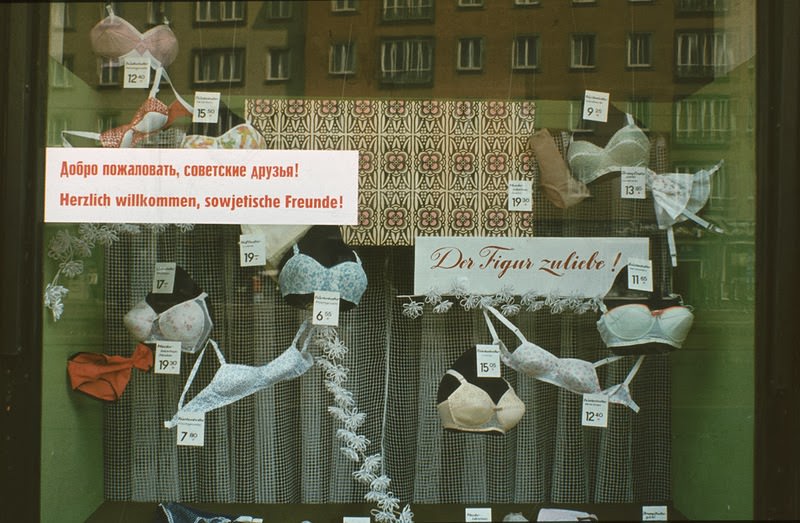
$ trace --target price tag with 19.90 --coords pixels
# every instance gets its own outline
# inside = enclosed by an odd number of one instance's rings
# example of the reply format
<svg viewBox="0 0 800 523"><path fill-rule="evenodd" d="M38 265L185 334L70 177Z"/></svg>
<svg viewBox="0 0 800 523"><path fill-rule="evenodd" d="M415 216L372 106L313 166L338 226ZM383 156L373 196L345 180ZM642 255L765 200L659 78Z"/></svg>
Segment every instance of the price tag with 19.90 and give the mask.
<svg viewBox="0 0 800 523"><path fill-rule="evenodd" d="M162 340L156 342L155 365L154 373L159 374L180 374L181 352L181 341L168 341Z"/></svg>

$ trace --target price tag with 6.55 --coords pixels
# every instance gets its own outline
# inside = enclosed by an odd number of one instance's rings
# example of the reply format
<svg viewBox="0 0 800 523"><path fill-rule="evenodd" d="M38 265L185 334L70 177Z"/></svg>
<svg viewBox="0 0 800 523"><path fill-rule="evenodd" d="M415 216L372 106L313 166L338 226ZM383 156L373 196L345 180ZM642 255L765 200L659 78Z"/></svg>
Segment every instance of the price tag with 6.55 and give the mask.
<svg viewBox="0 0 800 523"><path fill-rule="evenodd" d="M645 199L646 177L647 169L644 167L622 167L621 174L620 197L628 199Z"/></svg>
<svg viewBox="0 0 800 523"><path fill-rule="evenodd" d="M589 90L585 90L582 119L603 122L607 122L610 94L606 92L601 92Z"/></svg>
<svg viewBox="0 0 800 523"><path fill-rule="evenodd" d="M530 212L532 209L532 182L529 180L509 180L508 185L508 211L517 211Z"/></svg>
<svg viewBox="0 0 800 523"><path fill-rule="evenodd" d="M123 71L124 78L123 81L123 88L148 88L150 81L150 60L146 58L136 58L130 57L125 59Z"/></svg>
<svg viewBox="0 0 800 523"><path fill-rule="evenodd" d="M181 352L181 341L156 341L155 366L154 373L163 374L180 374Z"/></svg>
<svg viewBox="0 0 800 523"><path fill-rule="evenodd" d="M196 123L218 123L219 114L220 92L196 92L194 100L194 112L192 121Z"/></svg>
<svg viewBox="0 0 800 523"><path fill-rule="evenodd" d="M182 446L204 446L205 416L203 412L186 412L178 415L177 432L177 445Z"/></svg>
<svg viewBox="0 0 800 523"><path fill-rule="evenodd" d="M242 234L239 241L240 251L240 266L262 266L266 264L266 246L264 237L257 234Z"/></svg>
<svg viewBox="0 0 800 523"><path fill-rule="evenodd" d="M333 291L315 291L314 296L312 318L312 324L317 325L337 326L339 317L340 293Z"/></svg>
<svg viewBox="0 0 800 523"><path fill-rule="evenodd" d="M173 293L176 270L176 262L159 262L155 264L152 286L152 292L155 294L169 294Z"/></svg>
<svg viewBox="0 0 800 523"><path fill-rule="evenodd" d="M648 259L629 258L627 267L628 279L628 289L637 290L652 292L653 290L652 261Z"/></svg>
<svg viewBox="0 0 800 523"><path fill-rule="evenodd" d="M477 377L492 377L497 378L501 377L500 360L500 351L498 345L478 344L476 347L476 353Z"/></svg>
<svg viewBox="0 0 800 523"><path fill-rule="evenodd" d="M598 427L607 427L608 423L608 397L602 394L583 394L582 417L581 422L583 426Z"/></svg>

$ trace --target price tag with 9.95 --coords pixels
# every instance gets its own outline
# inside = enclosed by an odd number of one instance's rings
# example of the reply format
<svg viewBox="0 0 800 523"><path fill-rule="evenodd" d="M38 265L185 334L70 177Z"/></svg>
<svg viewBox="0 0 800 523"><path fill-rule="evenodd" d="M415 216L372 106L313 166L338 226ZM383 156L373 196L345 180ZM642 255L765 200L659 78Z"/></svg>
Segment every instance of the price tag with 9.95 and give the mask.
<svg viewBox="0 0 800 523"><path fill-rule="evenodd" d="M500 360L500 353L498 345L492 345L478 344L476 347L476 353L477 377L493 377L497 378L501 377Z"/></svg>
<svg viewBox="0 0 800 523"><path fill-rule="evenodd" d="M181 341L156 341L155 366L154 373L161 374L180 374L181 352Z"/></svg>
<svg viewBox="0 0 800 523"><path fill-rule="evenodd" d="M582 116L584 120L588 120L602 122L607 122L610 97L610 93L587 90L585 92Z"/></svg>

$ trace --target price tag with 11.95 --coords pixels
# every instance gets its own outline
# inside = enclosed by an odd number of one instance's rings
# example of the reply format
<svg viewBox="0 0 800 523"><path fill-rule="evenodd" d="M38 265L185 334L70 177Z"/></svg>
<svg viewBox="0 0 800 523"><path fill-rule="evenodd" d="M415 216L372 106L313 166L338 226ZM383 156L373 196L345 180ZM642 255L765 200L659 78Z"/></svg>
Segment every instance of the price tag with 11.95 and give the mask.
<svg viewBox="0 0 800 523"><path fill-rule="evenodd" d="M652 261L648 259L629 258L627 267L628 279L628 288L634 290L639 290L649 292L653 292Z"/></svg>
<svg viewBox="0 0 800 523"><path fill-rule="evenodd" d="M476 347L476 360L477 370L476 368L477 377L492 378L497 378L501 377L500 360L500 353L498 345L478 344Z"/></svg>
<svg viewBox="0 0 800 523"><path fill-rule="evenodd" d="M154 373L159 374L180 374L181 352L181 341L170 341L162 340L156 342L155 365Z"/></svg>

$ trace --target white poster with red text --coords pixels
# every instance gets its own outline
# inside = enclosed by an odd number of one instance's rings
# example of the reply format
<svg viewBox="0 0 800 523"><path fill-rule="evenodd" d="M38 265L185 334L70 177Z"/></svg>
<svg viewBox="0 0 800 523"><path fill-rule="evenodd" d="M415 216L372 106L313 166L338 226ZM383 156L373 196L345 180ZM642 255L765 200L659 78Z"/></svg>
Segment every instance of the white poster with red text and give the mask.
<svg viewBox="0 0 800 523"><path fill-rule="evenodd" d="M358 195L358 151L299 150L48 148L46 159L45 222L122 223L317 224L355 225L357 221Z"/></svg>
<svg viewBox="0 0 800 523"><path fill-rule="evenodd" d="M573 238L487 237L416 237L415 244L414 294L423 295L432 291L447 295L452 289L461 289L471 294L493 294L509 290L513 295L523 295L530 292L540 295L589 298L600 297L607 293L619 273L627 264L629 258L649 259L649 238L602 238L580 237Z"/></svg>

